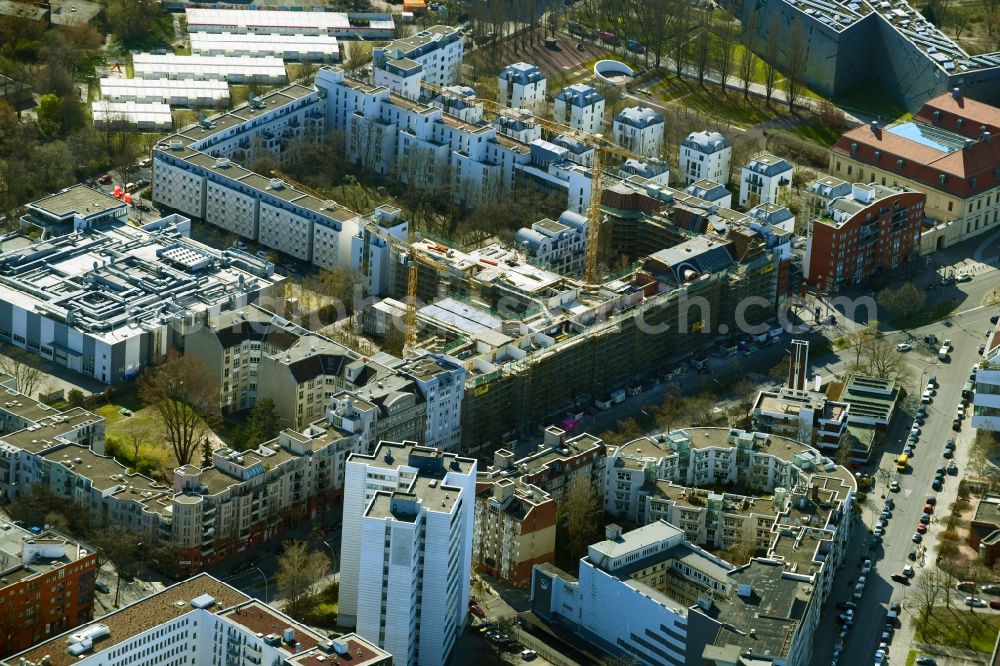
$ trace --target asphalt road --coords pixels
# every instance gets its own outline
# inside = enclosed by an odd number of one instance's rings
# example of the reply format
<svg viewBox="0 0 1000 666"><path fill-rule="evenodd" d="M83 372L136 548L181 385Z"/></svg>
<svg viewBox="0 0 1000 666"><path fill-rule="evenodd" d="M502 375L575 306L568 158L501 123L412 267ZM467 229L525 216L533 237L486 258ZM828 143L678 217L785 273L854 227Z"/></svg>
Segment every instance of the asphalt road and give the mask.
<svg viewBox="0 0 1000 666"><path fill-rule="evenodd" d="M898 630L890 652L895 663L904 663L912 630L906 597L909 586L891 581L891 574L901 572L912 550L918 549L917 576L923 567L933 565L933 551L939 526L933 519L920 547L912 541L925 499L930 495L938 496L938 511L946 513L957 492L958 480L965 471L972 431L966 419L961 435L952 431L952 421L971 368L979 359L978 347L985 341L985 333L992 328L989 319L996 309L977 306L991 286L1000 282L996 271L971 285L972 294L964 300L969 306L949 320L911 331L889 334L889 340L895 343L912 337L918 339L929 333L952 339L953 349L949 361L941 362L925 345L905 354L912 374L912 393L917 394L929 375L935 375L940 388L928 408L928 414L909 472L896 475L894 461L903 448L918 398L909 397L891 429L886 446L866 471L873 471L879 467L890 470L901 486L901 492L889 493L886 482L878 480L862 512L863 524L870 529L878 519L885 494L893 497L896 507L888 524L883 544L870 551L876 568L869 576L853 625L846 638L839 664L872 663L885 621L885 606L896 600L904 604L902 631ZM852 552L860 555L849 558L838 574L822 620L823 630L816 633L812 664L831 664L833 645L838 635L837 604L849 600L859 574L860 560L871 537L866 532L857 534ZM947 476L941 493L933 493L931 484L938 466L948 462L942 456L944 443L953 437L960 444L955 458L960 467L959 476ZM842 368L842 361L830 367L835 371ZM923 558L924 547L929 554Z"/></svg>

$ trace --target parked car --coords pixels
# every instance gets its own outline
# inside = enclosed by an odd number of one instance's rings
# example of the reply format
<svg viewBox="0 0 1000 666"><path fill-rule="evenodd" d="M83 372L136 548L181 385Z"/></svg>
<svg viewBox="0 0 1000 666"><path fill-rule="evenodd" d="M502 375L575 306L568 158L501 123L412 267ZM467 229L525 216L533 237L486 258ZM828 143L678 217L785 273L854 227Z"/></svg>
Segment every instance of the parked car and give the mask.
<svg viewBox="0 0 1000 666"><path fill-rule="evenodd" d="M925 656L919 656L915 661L916 666L937 666L937 662L933 657Z"/></svg>
<svg viewBox="0 0 1000 666"><path fill-rule="evenodd" d="M530 661L534 660L537 656L536 652L530 649L526 649L521 652L520 656L523 661Z"/></svg>
<svg viewBox="0 0 1000 666"><path fill-rule="evenodd" d="M909 578L905 574L901 573L891 573L891 579L896 582L904 584L909 584Z"/></svg>
<svg viewBox="0 0 1000 666"><path fill-rule="evenodd" d="M915 576L915 571L912 565L906 563L903 570L904 575L911 578Z"/></svg>
<svg viewBox="0 0 1000 666"><path fill-rule="evenodd" d="M900 343L896 345L897 351L903 352L907 352L912 350L912 346L908 343Z"/></svg>
<svg viewBox="0 0 1000 666"><path fill-rule="evenodd" d="M95 582L94 586L96 590L102 593L107 594L110 592L110 588L106 583L100 582Z"/></svg>
<svg viewBox="0 0 1000 666"><path fill-rule="evenodd" d="M918 544L922 542L923 537L919 532L915 532L912 537L913 542Z"/></svg>
<svg viewBox="0 0 1000 666"><path fill-rule="evenodd" d="M477 605L473 604L469 604L469 612L478 618L482 619L486 617L485 611Z"/></svg>
<svg viewBox="0 0 1000 666"><path fill-rule="evenodd" d="M970 596L965 598L965 605L974 608L984 608L988 606L987 602L984 599L977 597Z"/></svg>
<svg viewBox="0 0 1000 666"><path fill-rule="evenodd" d="M973 581L961 581L956 585L956 589L960 591L967 592L975 592L977 587L976 583Z"/></svg>
<svg viewBox="0 0 1000 666"><path fill-rule="evenodd" d="M893 492L899 492L900 490L900 484L896 481L892 481L890 485L890 491Z"/></svg>
<svg viewBox="0 0 1000 666"><path fill-rule="evenodd" d="M1000 610L1000 599L998 599L994 598L994 599L989 600L988 604L991 609L996 609Z"/></svg>
<svg viewBox="0 0 1000 666"><path fill-rule="evenodd" d="M990 594L1000 594L1000 584L989 584L981 586L981 590L985 593Z"/></svg>
<svg viewBox="0 0 1000 666"><path fill-rule="evenodd" d="M112 181L112 175L109 173L103 175L98 179L98 183L104 185L110 184Z"/></svg>
<svg viewBox="0 0 1000 666"><path fill-rule="evenodd" d="M927 526L924 524L918 524L916 528L917 533L920 534L925 534L927 531Z"/></svg>
<svg viewBox="0 0 1000 666"><path fill-rule="evenodd" d="M933 496L927 496L924 504L928 504L932 506L936 506L937 497Z"/></svg>
<svg viewBox="0 0 1000 666"><path fill-rule="evenodd" d="M936 491L940 491L942 488L942 484L941 480L937 479L935 479L932 483L932 489Z"/></svg>

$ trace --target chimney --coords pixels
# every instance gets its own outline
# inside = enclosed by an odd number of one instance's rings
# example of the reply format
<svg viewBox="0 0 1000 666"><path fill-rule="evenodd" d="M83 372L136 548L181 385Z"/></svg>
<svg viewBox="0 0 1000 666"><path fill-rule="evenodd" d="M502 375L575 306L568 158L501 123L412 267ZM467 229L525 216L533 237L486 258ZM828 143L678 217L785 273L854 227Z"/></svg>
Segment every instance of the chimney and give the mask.
<svg viewBox="0 0 1000 666"><path fill-rule="evenodd" d="M954 87L952 90L952 97L956 100L961 100L962 97L961 92L959 87Z"/></svg>
<svg viewBox="0 0 1000 666"><path fill-rule="evenodd" d="M989 143L991 140L991 132L987 130L982 133L982 139L985 143Z"/></svg>
<svg viewBox="0 0 1000 666"><path fill-rule="evenodd" d="M879 126L879 122L876 120L872 120L870 123L870 128L873 134L878 134Z"/></svg>
<svg viewBox="0 0 1000 666"><path fill-rule="evenodd" d="M973 139L967 138L964 141L963 149L968 150L972 148L975 142Z"/></svg>

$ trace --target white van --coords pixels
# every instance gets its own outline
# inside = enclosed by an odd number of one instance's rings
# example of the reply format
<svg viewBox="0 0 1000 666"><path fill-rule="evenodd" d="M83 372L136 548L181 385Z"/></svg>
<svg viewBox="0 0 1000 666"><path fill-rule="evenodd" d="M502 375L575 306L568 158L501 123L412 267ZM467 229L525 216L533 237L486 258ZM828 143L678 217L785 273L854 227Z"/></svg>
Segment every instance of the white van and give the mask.
<svg viewBox="0 0 1000 666"><path fill-rule="evenodd" d="M948 359L949 353L949 349L947 346L943 346L939 349L938 356L939 360L943 361Z"/></svg>

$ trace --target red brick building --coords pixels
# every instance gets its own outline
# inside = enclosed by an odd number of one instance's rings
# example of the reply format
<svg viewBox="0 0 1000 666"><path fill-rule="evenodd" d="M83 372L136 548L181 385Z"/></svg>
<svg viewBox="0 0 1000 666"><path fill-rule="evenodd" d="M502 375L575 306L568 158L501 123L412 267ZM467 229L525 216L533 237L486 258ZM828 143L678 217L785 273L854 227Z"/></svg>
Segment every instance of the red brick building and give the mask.
<svg viewBox="0 0 1000 666"><path fill-rule="evenodd" d="M604 467L607 460L607 448L601 439L588 434L567 438L564 431L554 426L546 429L544 441L537 452L515 461L513 452L501 449L495 452L493 464L477 483L473 546L473 562L484 572L518 587L530 583L533 564L553 563L555 554L557 511L568 486L578 477L595 489L596 496L603 500Z"/></svg>
<svg viewBox="0 0 1000 666"><path fill-rule="evenodd" d="M828 292L834 292L849 286L863 284L874 275L898 269L906 264L918 253L926 194L873 184L855 183L849 194L829 200L818 217L811 221L804 263L805 280L812 285Z"/></svg>
<svg viewBox="0 0 1000 666"><path fill-rule="evenodd" d="M5 522L0 524L0 546L4 559L3 576L0 580L0 658L20 651L93 619L94 587L97 570L96 552L49 529L36 534Z"/></svg>

